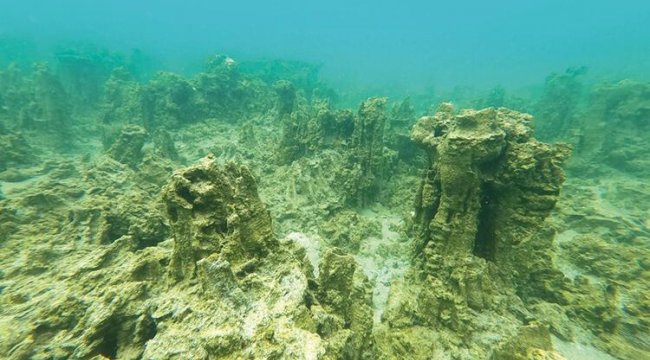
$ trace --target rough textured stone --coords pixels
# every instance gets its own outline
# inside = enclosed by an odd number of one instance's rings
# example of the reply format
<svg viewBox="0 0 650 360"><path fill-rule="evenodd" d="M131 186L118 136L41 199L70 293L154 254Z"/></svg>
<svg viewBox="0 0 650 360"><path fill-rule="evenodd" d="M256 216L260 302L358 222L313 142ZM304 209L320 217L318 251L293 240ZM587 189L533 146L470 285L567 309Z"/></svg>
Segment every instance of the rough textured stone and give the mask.
<svg viewBox="0 0 650 360"><path fill-rule="evenodd" d="M496 262L498 266L516 266L510 250L524 242L539 229L557 201L564 176L561 166L570 153L570 148L565 145L546 145L533 140L530 126L531 116L506 109L467 110L455 116L450 104L443 104L436 115L420 119L413 129L412 139L426 150L429 158L429 167L422 182L416 201L415 221L417 241L417 255L426 257L435 254L446 256L460 256L475 255Z"/></svg>
<svg viewBox="0 0 650 360"><path fill-rule="evenodd" d="M0 133L0 171L4 171L12 168L16 168L32 164L38 159L37 155L34 150L26 140L20 133L10 133L4 134Z"/></svg>
<svg viewBox="0 0 650 360"><path fill-rule="evenodd" d="M404 346L417 346L427 339L429 351L413 353L413 358L426 359L433 354L444 359L495 359L552 358L548 329L542 326L528 332L527 324L534 318L518 295L517 278L529 272L532 267L553 268L550 262L536 263L536 252L530 251L529 242L542 226L543 222L555 205L564 178L561 165L569 154L568 146L541 144L533 139L529 115L505 109L468 110L455 115L451 104L442 104L434 116L420 118L412 130L412 139L426 150L429 163L416 197L413 232L415 237L413 267L402 280L393 282L382 324L374 335L382 358L389 359L399 358ZM551 250L548 242L545 251Z"/></svg>
<svg viewBox="0 0 650 360"><path fill-rule="evenodd" d="M358 207L364 207L379 199L385 163L383 137L385 124L387 120L385 113L386 98L370 98L362 103L354 122L354 128L350 141L350 146L345 165L341 172L341 186L344 190L349 204Z"/></svg>
<svg viewBox="0 0 650 360"><path fill-rule="evenodd" d="M154 150L156 154L162 157L167 158L171 160L178 160L179 156L174 142L169 132L163 129L158 129L154 134L153 140L154 142Z"/></svg>
<svg viewBox="0 0 650 360"><path fill-rule="evenodd" d="M122 163L130 166L134 168L140 164L144 155L142 151L147 135L146 131L143 127L136 125L125 125L122 129L116 140L108 151L108 155L114 159Z"/></svg>
<svg viewBox="0 0 650 360"><path fill-rule="evenodd" d="M340 317L342 322L340 327L351 330L348 348L344 357L351 359L367 358L371 343L372 321L373 312L372 307L372 288L368 280L359 267L352 256L346 254L342 251L335 248L325 253L321 262L318 281L322 288L318 296L321 303L324 307ZM326 331L331 332L331 329Z"/></svg>
<svg viewBox="0 0 650 360"><path fill-rule="evenodd" d="M220 165L214 157L206 157L197 165L179 171L172 175L172 181L163 189L163 196L173 232L175 241L174 253L171 268L176 278L193 278L196 268L196 262L217 252L224 261L240 263L265 256L277 246L277 241L273 238L270 215L259 198L255 181L248 169L231 163Z"/></svg>

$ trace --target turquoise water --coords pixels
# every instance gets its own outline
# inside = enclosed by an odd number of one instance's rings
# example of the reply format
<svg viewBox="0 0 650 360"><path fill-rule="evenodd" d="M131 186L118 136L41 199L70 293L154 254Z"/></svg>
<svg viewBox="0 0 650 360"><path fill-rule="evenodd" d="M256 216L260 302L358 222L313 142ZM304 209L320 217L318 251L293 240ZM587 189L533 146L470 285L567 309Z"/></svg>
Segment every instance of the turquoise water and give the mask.
<svg viewBox="0 0 650 360"><path fill-rule="evenodd" d="M513 1L376 1L309 3L283 0L274 2L248 1L139 1L92 2L68 0L54 2L33 0L5 4L0 18L0 35L29 41L38 55L49 54L51 49L65 43L87 43L117 51L127 51L137 47L175 71L192 71L210 54L217 52L244 59L264 57L296 59L324 64L323 72L331 81L350 86L399 86L407 92L432 86L448 89L455 86L490 87L499 85L520 87L538 83L551 71L561 71L570 66L588 66L594 74L602 77L621 76L647 78L650 29L650 5L644 1ZM15 58L16 54L5 50L1 59Z"/></svg>

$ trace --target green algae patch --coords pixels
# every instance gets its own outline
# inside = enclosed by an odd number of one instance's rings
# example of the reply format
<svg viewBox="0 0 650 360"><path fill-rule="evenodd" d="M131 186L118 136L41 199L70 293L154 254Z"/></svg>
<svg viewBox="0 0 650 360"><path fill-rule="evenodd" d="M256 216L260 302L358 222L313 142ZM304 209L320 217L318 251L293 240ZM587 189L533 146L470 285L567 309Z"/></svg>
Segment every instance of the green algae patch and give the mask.
<svg viewBox="0 0 650 360"><path fill-rule="evenodd" d="M455 114L449 104L443 104L434 116L421 118L412 129L412 139L428 152L429 166L423 177L417 196L414 217L414 257L412 268L402 280L393 284L382 322L382 329L377 334L384 359L398 358L404 347L421 341L418 337L428 333L423 331L411 341L402 338L413 327L425 327L436 338L427 345L429 350L417 358L426 358L437 351L452 357L512 359L535 358L562 358L553 351L547 326L539 326L529 331L529 312L517 294L526 285L527 275L537 267L553 268L552 262L539 263L529 243L555 205L564 178L561 166L571 151L564 145L545 145L534 140L530 126L530 116L505 109L468 110ZM546 249L536 249L543 253L551 250L549 242Z"/></svg>
<svg viewBox="0 0 650 360"><path fill-rule="evenodd" d="M240 63L226 56L212 56L202 71L189 77L164 71L150 77L120 59L62 52L57 66L40 64L25 72L12 65L0 73L0 352L12 359L65 358L170 359L174 358L445 359L558 359L566 344L554 349L552 336L577 348L594 346L624 360L648 357L648 231L647 147L648 85L637 80L583 87L581 69L549 76L540 100L515 98L499 87L477 100L459 92L461 103L532 110L537 117L504 108L458 111L445 102L422 118L423 98L399 101L374 96L349 109L337 108L336 96L315 77L318 68L294 63ZM574 149L571 161L567 145L542 143L535 138L569 141ZM77 82L76 64L84 62L91 74Z"/></svg>

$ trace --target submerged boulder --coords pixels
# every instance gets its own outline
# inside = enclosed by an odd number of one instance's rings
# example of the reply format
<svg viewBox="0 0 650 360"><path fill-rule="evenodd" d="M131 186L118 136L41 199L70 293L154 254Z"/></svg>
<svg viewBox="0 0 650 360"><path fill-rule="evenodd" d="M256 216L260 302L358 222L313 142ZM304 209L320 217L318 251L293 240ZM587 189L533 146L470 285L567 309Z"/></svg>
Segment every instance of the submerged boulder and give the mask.
<svg viewBox="0 0 650 360"><path fill-rule="evenodd" d="M108 155L119 162L130 166L134 168L138 166L142 160L144 155L142 151L147 136L147 132L143 127L136 125L125 125L115 141L108 151Z"/></svg>
<svg viewBox="0 0 650 360"><path fill-rule="evenodd" d="M382 186L382 181L385 174L384 129L387 119L385 112L386 98L370 98L363 102L360 107L357 115L354 119L354 129L351 135L350 144L340 176L340 186L343 190L347 201L350 205L361 208L365 207L378 200Z"/></svg>
<svg viewBox="0 0 650 360"><path fill-rule="evenodd" d="M36 152L21 133L10 133L4 134L0 133L0 172L4 171L8 169L22 167L34 164L38 159Z"/></svg>
<svg viewBox="0 0 650 360"><path fill-rule="evenodd" d="M531 116L506 109L467 110L455 115L451 104L442 104L434 116L421 117L412 130L412 140L427 152L429 164L417 193L413 220L414 252L412 267L403 279L393 283L381 325L375 334L379 358L390 359L405 356L404 348L414 347L427 349L415 351L412 358L456 358L460 359L519 358L522 354L553 353L546 326L536 326L534 331L527 331L527 327L534 318L518 295L518 280L527 277L533 269L552 269L552 265L545 256L550 249L550 242L539 245L535 237L557 201L564 176L561 166L571 152L567 145L548 145L537 142L532 135ZM527 338L525 344L518 341L523 332Z"/></svg>
<svg viewBox="0 0 650 360"><path fill-rule="evenodd" d="M174 276L178 278L193 277L197 261L216 253L225 261L241 263L251 259L263 257L277 247L277 240L273 237L270 214L259 198L255 180L247 168L231 163L220 165L214 157L208 156L194 166L177 171L163 190L163 197L175 239L173 260L171 265Z"/></svg>
<svg viewBox="0 0 650 360"><path fill-rule="evenodd" d="M47 224L57 232L78 235L61 237L59 244L73 244L82 251L64 252L50 248L50 243L30 249L26 258L29 270L19 262L6 269L14 279L18 275L42 293L39 297L26 296L21 287L0 285L3 305L9 309L0 329L0 352L12 359L44 358L176 359L182 358L285 359L371 359L372 297L370 283L353 257L340 250L327 252L320 264L320 275L316 277L305 249L293 240L275 238L268 210L258 196L256 181L246 167L232 163L222 163L210 155L194 165L177 171L162 189L162 204L143 193L140 186L120 197L125 179L138 179L136 172L104 157L102 163L111 166L88 172L85 181L96 188L66 212L67 201L62 201ZM2 200L0 206L0 234L11 234L16 218L25 216L14 210L13 203ZM161 219L157 212L159 206L165 209L165 219ZM32 222L42 232L45 224ZM22 246L10 237L11 246ZM167 232L165 222L169 222L171 234ZM41 280L33 281L35 273Z"/></svg>
<svg viewBox="0 0 650 360"><path fill-rule="evenodd" d="M426 150L429 158L429 165L420 187L416 201L415 224L418 243L417 256L429 257L435 254L447 257L475 255L494 262L499 266L517 266L511 263L511 250L528 239L538 230L557 202L564 177L564 173L561 166L570 154L570 147L562 144L551 145L540 143L532 137L531 116L503 108L495 109L491 108L479 111L469 110L455 115L450 104L443 104L434 116L421 118L413 128L412 139Z"/></svg>
<svg viewBox="0 0 650 360"><path fill-rule="evenodd" d="M165 358L180 348L190 354L212 357L217 356L265 358L328 358L359 359L369 354L371 347L369 340L372 329L372 296L370 283L352 257L339 250L327 253L320 265L320 276L316 279L304 248L289 240L278 241L274 235L270 215L257 193L256 181L246 167L231 163L222 164L212 156L208 156L195 165L176 172L163 190L163 198L174 239L169 273L179 288L199 286L198 297L191 296L191 290L180 300L192 309L192 321L171 320L173 331L168 331L152 340L145 353L148 357ZM162 307L177 308L168 297ZM178 341L178 334L184 334L186 341ZM197 333L197 325L203 329Z"/></svg>

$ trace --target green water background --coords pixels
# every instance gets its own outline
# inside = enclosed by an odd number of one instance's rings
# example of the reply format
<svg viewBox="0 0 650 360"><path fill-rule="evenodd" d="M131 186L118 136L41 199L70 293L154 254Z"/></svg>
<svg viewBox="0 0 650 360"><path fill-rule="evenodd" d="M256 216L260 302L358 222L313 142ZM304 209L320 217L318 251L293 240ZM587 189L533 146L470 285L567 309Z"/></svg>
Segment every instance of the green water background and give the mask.
<svg viewBox="0 0 650 360"><path fill-rule="evenodd" d="M597 80L613 80L627 78L646 79L650 68L650 3L643 1L570 0L526 1L503 0L491 1L345 1L311 2L284 0L271 2L255 1L92 1L71 0L55 1L28 0L19 2L4 1L0 15L0 65L16 62L26 64L51 57L56 53L72 48L90 47L128 55L136 49L151 61L152 69L191 74L201 69L206 57L216 53L224 53L238 59L280 58L305 61L322 65L321 75L340 90L355 92L378 92L414 95L419 93L484 90L499 86L519 92L541 84L546 75L573 66L587 66L591 77Z"/></svg>

